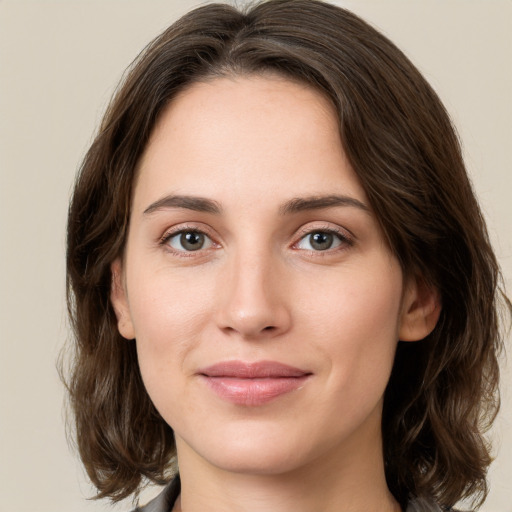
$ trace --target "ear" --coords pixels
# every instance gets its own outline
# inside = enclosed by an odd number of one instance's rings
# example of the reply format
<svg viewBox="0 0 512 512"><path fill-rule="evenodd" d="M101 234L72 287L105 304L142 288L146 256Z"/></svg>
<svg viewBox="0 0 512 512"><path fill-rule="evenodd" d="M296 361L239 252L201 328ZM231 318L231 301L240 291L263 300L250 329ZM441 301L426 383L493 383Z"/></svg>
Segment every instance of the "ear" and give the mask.
<svg viewBox="0 0 512 512"><path fill-rule="evenodd" d="M429 285L420 277L412 277L406 285L402 305L402 310L399 328L399 339L402 341L418 341L423 339L433 331L439 318L441 310L441 303L438 290Z"/></svg>
<svg viewBox="0 0 512 512"><path fill-rule="evenodd" d="M128 303L125 284L123 280L122 265L120 258L117 258L111 265L111 282L110 299L117 318L118 329L120 334L125 338L130 340L135 338L135 334Z"/></svg>

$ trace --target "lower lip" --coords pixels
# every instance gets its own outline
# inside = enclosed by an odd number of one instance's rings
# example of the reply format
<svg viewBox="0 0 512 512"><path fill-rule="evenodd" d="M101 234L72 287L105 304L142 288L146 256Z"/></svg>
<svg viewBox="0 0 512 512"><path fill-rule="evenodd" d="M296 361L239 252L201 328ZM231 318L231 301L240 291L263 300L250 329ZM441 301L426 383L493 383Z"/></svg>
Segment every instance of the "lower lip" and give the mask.
<svg viewBox="0 0 512 512"><path fill-rule="evenodd" d="M263 405L285 394L289 393L302 387L310 375L305 375L298 377L258 378L247 378L213 377L203 376L208 386L221 398L236 405L253 406Z"/></svg>

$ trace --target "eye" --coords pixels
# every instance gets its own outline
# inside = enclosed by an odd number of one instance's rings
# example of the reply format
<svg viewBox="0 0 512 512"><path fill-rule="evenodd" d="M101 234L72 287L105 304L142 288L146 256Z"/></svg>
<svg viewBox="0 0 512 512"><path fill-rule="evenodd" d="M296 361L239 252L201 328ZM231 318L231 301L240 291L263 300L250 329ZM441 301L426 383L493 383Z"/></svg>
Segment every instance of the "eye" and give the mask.
<svg viewBox="0 0 512 512"><path fill-rule="evenodd" d="M199 231L191 230L184 230L165 236L164 242L176 251L185 252L191 252L209 248L213 245L212 241L206 234Z"/></svg>
<svg viewBox="0 0 512 512"><path fill-rule="evenodd" d="M348 244L349 240L341 234L330 230L317 230L309 233L302 237L296 245L297 248L305 250L316 251L324 251L337 248L343 244Z"/></svg>

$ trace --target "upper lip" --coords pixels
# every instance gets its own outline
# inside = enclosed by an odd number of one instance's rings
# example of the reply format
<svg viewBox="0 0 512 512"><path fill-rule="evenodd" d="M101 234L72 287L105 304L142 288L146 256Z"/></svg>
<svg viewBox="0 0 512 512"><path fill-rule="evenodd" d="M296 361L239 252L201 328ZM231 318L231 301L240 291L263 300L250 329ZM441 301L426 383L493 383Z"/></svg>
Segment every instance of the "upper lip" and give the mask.
<svg viewBox="0 0 512 512"><path fill-rule="evenodd" d="M268 361L248 362L236 361L225 361L200 369L198 374L210 377L215 377L238 378L242 379L261 378L301 377L312 374L311 372L285 364L273 361Z"/></svg>

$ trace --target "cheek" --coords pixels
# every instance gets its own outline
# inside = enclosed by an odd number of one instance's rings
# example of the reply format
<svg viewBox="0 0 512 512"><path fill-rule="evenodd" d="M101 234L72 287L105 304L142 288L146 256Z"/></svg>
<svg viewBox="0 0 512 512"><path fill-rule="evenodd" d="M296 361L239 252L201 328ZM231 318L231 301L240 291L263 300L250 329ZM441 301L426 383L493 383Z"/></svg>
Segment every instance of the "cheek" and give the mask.
<svg viewBox="0 0 512 512"><path fill-rule="evenodd" d="M191 334L200 327L213 303L214 287L207 275L190 275L185 272L178 272L165 268L147 271L143 270L130 276L129 307L137 338L153 346L155 350L167 349L170 343L189 340Z"/></svg>
<svg viewBox="0 0 512 512"><path fill-rule="evenodd" d="M304 324L309 333L314 333L320 349L332 366L330 374L331 383L346 395L359 396L367 392L377 396L384 390L390 375L397 343L402 291L402 275L398 264L378 266L373 271L370 265L359 271L352 268L324 287L324 293L315 295L314 300L302 302Z"/></svg>
<svg viewBox="0 0 512 512"><path fill-rule="evenodd" d="M391 261L373 265L366 263L359 266L353 266L328 273L320 277L313 275L299 283L300 288L293 292L303 320L310 320L316 324L319 334L331 338L334 332L342 337L357 338L365 337L367 344L390 335L397 336L402 295L402 274L397 262Z"/></svg>
<svg viewBox="0 0 512 512"><path fill-rule="evenodd" d="M136 293L130 293L130 311L135 331L139 364L144 382L151 397L157 402L159 395L163 392L175 389L179 384L178 376L187 370L188 357L194 350L199 342L201 333L209 316L209 311L214 301L209 284L202 279L193 280L181 275L169 275L169 271L163 270L159 272L143 273L131 277L132 288Z"/></svg>

